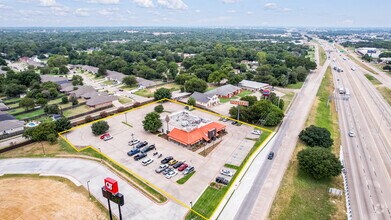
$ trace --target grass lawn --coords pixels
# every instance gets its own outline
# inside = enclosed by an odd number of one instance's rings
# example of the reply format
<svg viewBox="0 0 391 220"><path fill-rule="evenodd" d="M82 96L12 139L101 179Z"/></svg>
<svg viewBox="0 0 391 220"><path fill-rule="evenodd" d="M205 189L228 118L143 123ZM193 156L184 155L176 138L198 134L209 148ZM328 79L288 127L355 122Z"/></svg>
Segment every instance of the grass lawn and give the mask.
<svg viewBox="0 0 391 220"><path fill-rule="evenodd" d="M186 175L180 179L176 181L178 184L184 184L187 180L191 178L191 176L195 174L196 171L194 171Z"/></svg>
<svg viewBox="0 0 391 220"><path fill-rule="evenodd" d="M383 84L373 76L369 74L365 74L365 77L374 85L378 85Z"/></svg>
<svg viewBox="0 0 391 220"><path fill-rule="evenodd" d="M245 90L243 91L237 95L237 96L241 98L242 97L243 97L253 94L253 92L251 91Z"/></svg>
<svg viewBox="0 0 391 220"><path fill-rule="evenodd" d="M388 103L390 106L391 104L391 89L390 89L386 87L377 87L378 90L383 96Z"/></svg>
<svg viewBox="0 0 391 220"><path fill-rule="evenodd" d="M343 189L343 183L342 176L320 180L316 180L306 173L299 170L298 166L297 155L299 151L306 148L305 144L299 140L288 168L281 183L281 185L274 201L269 216L270 219L295 219L299 220L304 219L346 219L345 201L344 198L337 198L331 197L328 193L328 189L332 187ZM317 97L306 122L306 126L313 124L317 126L328 128L334 140L334 146L330 149L339 156L340 136L338 125L337 114L333 101L327 106L328 95L332 94L333 88L331 68L329 67L318 91Z"/></svg>
<svg viewBox="0 0 391 220"><path fill-rule="evenodd" d="M122 104L124 104L131 103L133 100L129 98L125 97L120 97L118 101Z"/></svg>
<svg viewBox="0 0 391 220"><path fill-rule="evenodd" d="M208 86L205 92L212 90L218 87L214 86Z"/></svg>
<svg viewBox="0 0 391 220"><path fill-rule="evenodd" d="M21 120L25 120L30 118L33 117L44 114L44 109L42 108L40 109L38 109L34 111L23 114L22 114L15 116L16 119Z"/></svg>
<svg viewBox="0 0 391 220"><path fill-rule="evenodd" d="M19 103L15 103L13 104L8 104L7 106L10 108L18 107L19 105Z"/></svg>
<svg viewBox="0 0 391 220"><path fill-rule="evenodd" d="M101 82L105 85L113 85L114 84L113 81L109 80L108 80Z"/></svg>
<svg viewBox="0 0 391 220"><path fill-rule="evenodd" d="M284 100L284 106L283 111L285 112L291 102L293 98L295 93L293 92L285 92L284 90L284 94L286 94L280 98L283 100Z"/></svg>
<svg viewBox="0 0 391 220"><path fill-rule="evenodd" d="M135 92L134 93L134 94L144 97L148 98L153 97L153 93L148 89L141 89Z"/></svg>
<svg viewBox="0 0 391 220"><path fill-rule="evenodd" d="M251 91L245 90L240 93L230 98L218 98L220 99L220 103L226 103L230 101L230 100L234 100L239 99L243 97L248 96L254 93Z"/></svg>
<svg viewBox="0 0 391 220"><path fill-rule="evenodd" d="M82 105L80 106L79 106L75 108L69 109L64 111L63 113L65 117L68 117L84 113L93 110L86 105Z"/></svg>
<svg viewBox="0 0 391 220"><path fill-rule="evenodd" d="M202 215L207 218L210 218L214 211L217 207L225 195L231 185L234 181L249 158L258 148L263 141L269 136L269 132L264 131L254 145L239 167L234 166L237 170L228 185L229 186L223 186L222 188L218 189L212 186L208 186L207 188L199 198L193 206L193 210L194 210ZM198 220L203 220L205 219L193 212L189 212L186 216L186 220L191 220L189 219ZM227 164L225 165L230 167L233 165Z"/></svg>
<svg viewBox="0 0 391 220"><path fill-rule="evenodd" d="M160 88L166 88L170 90L171 91L175 91L180 90L181 85L174 83L171 83L167 84L157 87L150 89L151 92L153 92Z"/></svg>
<svg viewBox="0 0 391 220"><path fill-rule="evenodd" d="M305 82L298 82L294 84L289 84L288 83L287 88L292 89L301 89L301 88L304 83Z"/></svg>
<svg viewBox="0 0 391 220"><path fill-rule="evenodd" d="M307 56L306 54L306 58L310 58L310 60L314 62L315 60L315 52L313 47L311 47L310 51L309 49Z"/></svg>
<svg viewBox="0 0 391 220"><path fill-rule="evenodd" d="M126 91L130 91L135 89L138 87L130 87L126 85L122 85L121 87L120 85L120 89L122 89Z"/></svg>
<svg viewBox="0 0 391 220"><path fill-rule="evenodd" d="M21 107L17 108L7 111L7 113L12 114L16 114L26 111L26 109L24 108L19 108Z"/></svg>
<svg viewBox="0 0 391 220"><path fill-rule="evenodd" d="M319 56L319 60L320 58L319 62L321 66L323 66L327 58L326 52L324 51L323 47L319 46L319 54L320 52Z"/></svg>
<svg viewBox="0 0 391 220"><path fill-rule="evenodd" d="M5 104L19 101L22 99L20 98L12 98L10 99L4 100L3 103Z"/></svg>

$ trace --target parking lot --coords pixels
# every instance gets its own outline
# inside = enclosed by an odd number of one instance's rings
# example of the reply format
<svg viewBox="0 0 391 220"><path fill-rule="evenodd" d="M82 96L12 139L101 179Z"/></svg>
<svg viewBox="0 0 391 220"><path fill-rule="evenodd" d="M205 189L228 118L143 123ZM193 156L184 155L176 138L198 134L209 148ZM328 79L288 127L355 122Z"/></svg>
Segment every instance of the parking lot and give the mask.
<svg viewBox="0 0 391 220"><path fill-rule="evenodd" d="M237 126L227 122L218 121L220 117L200 110L194 110L190 113L226 125L227 134L223 136L219 145L205 157L182 146L157 135L146 132L143 128L142 122L146 114L153 111L156 104L151 104L110 118L106 120L110 126L109 132L114 138L105 142L98 137L92 134L90 125L78 127L64 135L73 145L80 148L89 145L99 150L114 160L120 163L147 181L181 201L187 204L190 201L195 201L205 188L219 176L220 169L225 169L224 164L229 163L235 165L239 165L254 144L255 140L258 136L251 133L252 127L245 125ZM195 167L196 172L183 186L175 182L184 176L182 172L170 179L165 178L164 174L157 174L154 170L160 166L162 160L168 156L172 156L179 161L184 161L189 165ZM147 141L148 145L155 144L156 150L149 151L146 158L136 161L126 153L134 147L129 146L128 142L132 140L132 133L134 139L139 139L142 141ZM160 114L163 121L167 115L184 110L184 106L173 102L167 102L163 104L164 108L164 112ZM155 161L145 167L140 162L147 158L151 158ZM159 152L156 156L152 156L155 152ZM162 157L158 158L161 153Z"/></svg>

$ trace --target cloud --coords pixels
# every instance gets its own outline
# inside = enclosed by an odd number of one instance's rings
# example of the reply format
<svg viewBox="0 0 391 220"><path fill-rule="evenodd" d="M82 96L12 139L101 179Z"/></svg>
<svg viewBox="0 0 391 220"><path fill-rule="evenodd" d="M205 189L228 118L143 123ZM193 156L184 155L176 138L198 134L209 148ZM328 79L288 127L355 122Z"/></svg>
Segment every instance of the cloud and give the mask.
<svg viewBox="0 0 391 220"><path fill-rule="evenodd" d="M13 7L11 7L0 3L0 9L9 9Z"/></svg>
<svg viewBox="0 0 391 220"><path fill-rule="evenodd" d="M283 8L282 11L285 12L289 12L293 10L289 8L288 8Z"/></svg>
<svg viewBox="0 0 391 220"><path fill-rule="evenodd" d="M355 22L351 19L346 19L342 21L343 24L347 25L351 25Z"/></svg>
<svg viewBox="0 0 391 220"><path fill-rule="evenodd" d="M54 14L58 16L64 16L68 15L69 11L70 11L68 7L62 6L52 6L50 7Z"/></svg>
<svg viewBox="0 0 391 220"><path fill-rule="evenodd" d="M152 1L153 0L133 0L134 3L141 7L149 8L154 7L154 5Z"/></svg>
<svg viewBox="0 0 391 220"><path fill-rule="evenodd" d="M252 11L248 11L247 10L246 14L250 15L254 13Z"/></svg>
<svg viewBox="0 0 391 220"><path fill-rule="evenodd" d="M176 9L183 10L188 8L188 6L181 0L157 0L157 4L166 8L171 9Z"/></svg>
<svg viewBox="0 0 391 220"><path fill-rule="evenodd" d="M221 0L222 2L228 4L237 3L241 0Z"/></svg>
<svg viewBox="0 0 391 220"><path fill-rule="evenodd" d="M108 9L103 9L98 11L98 13L104 16L106 16L111 15L115 12L120 10L117 8L106 8Z"/></svg>
<svg viewBox="0 0 391 220"><path fill-rule="evenodd" d="M56 1L57 0L39 0L41 5L44 6L55 6L57 4Z"/></svg>
<svg viewBox="0 0 391 220"><path fill-rule="evenodd" d="M195 10L196 13L200 13L202 11L200 10Z"/></svg>
<svg viewBox="0 0 391 220"><path fill-rule="evenodd" d="M90 15L89 12L91 10L83 8L79 8L75 10L74 13L74 14L79 16L86 17Z"/></svg>
<svg viewBox="0 0 391 220"><path fill-rule="evenodd" d="M228 10L225 12L230 13L236 13L236 10Z"/></svg>
<svg viewBox="0 0 391 220"><path fill-rule="evenodd" d="M277 10L278 8L277 4L275 3L274 3L268 2L270 3L266 3L264 6L264 9L267 10Z"/></svg>
<svg viewBox="0 0 391 220"><path fill-rule="evenodd" d="M88 0L88 3L92 3L107 4L117 4L121 1L119 0Z"/></svg>

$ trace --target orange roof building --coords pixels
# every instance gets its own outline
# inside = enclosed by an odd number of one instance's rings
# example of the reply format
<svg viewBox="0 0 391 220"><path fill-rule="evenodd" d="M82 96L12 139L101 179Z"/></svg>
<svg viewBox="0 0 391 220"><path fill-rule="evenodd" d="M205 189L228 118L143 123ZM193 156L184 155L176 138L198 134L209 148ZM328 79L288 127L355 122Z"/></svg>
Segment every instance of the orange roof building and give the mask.
<svg viewBox="0 0 391 220"><path fill-rule="evenodd" d="M169 140L172 140L186 146L192 146L201 142L210 140L210 136L209 132L215 130L215 137L219 136L219 132L224 131L226 127L226 126L216 122L212 122L203 126L188 132L188 131L183 130L176 128L175 128L168 134Z"/></svg>

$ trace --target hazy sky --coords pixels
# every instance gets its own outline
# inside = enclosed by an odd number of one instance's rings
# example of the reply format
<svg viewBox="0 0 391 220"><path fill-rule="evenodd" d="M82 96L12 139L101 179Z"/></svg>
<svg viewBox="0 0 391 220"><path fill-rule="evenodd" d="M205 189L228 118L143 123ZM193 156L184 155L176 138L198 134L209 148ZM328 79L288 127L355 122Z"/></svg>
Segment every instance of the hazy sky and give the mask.
<svg viewBox="0 0 391 220"><path fill-rule="evenodd" d="M391 0L260 0L0 0L0 26L4 27L57 26L295 26L304 27L308 26L323 27L391 27Z"/></svg>

